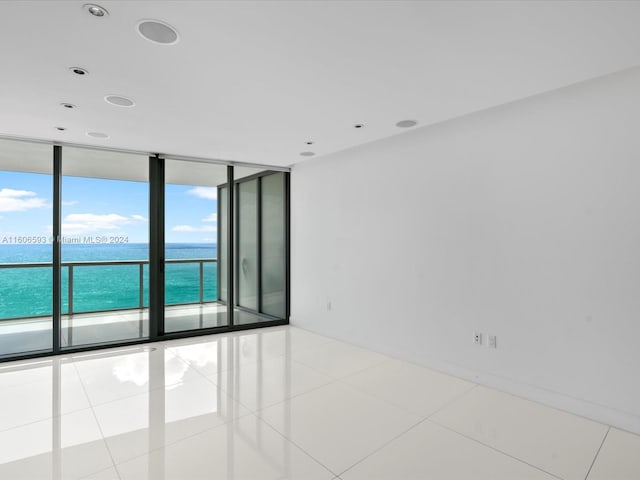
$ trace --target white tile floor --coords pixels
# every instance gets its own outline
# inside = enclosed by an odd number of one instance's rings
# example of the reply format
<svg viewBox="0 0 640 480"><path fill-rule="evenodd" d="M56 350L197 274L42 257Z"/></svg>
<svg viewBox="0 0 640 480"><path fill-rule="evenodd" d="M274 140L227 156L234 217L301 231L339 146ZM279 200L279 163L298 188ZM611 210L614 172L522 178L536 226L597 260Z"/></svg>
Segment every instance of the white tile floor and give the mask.
<svg viewBox="0 0 640 480"><path fill-rule="evenodd" d="M202 337L44 359L0 364L0 479L188 480L192 479L417 480L537 479L640 480L640 437L576 416L292 327L276 327L232 334Z"/></svg>

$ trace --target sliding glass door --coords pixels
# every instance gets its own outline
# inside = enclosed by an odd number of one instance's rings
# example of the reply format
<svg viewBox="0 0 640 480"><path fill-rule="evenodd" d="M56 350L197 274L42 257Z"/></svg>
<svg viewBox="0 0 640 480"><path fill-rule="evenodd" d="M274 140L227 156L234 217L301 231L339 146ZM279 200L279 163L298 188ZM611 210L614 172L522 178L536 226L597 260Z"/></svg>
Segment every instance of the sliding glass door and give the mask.
<svg viewBox="0 0 640 480"><path fill-rule="evenodd" d="M276 172L271 174L261 177L261 237L261 279L261 312L276 318L286 318L287 283L286 260L287 255L286 200L286 174L282 172Z"/></svg>
<svg viewBox="0 0 640 480"><path fill-rule="evenodd" d="M51 351L53 324L52 280L53 276L52 221L53 188L52 173L52 151L50 146L0 140L0 356Z"/></svg>
<svg viewBox="0 0 640 480"><path fill-rule="evenodd" d="M227 166L169 159L165 161L165 272L165 333L228 326L227 305L219 302L219 265L227 263L219 250L218 230L225 227L226 215L219 216L221 202L226 209L225 192L220 193L218 185L227 181Z"/></svg>
<svg viewBox="0 0 640 480"><path fill-rule="evenodd" d="M148 213L149 207L148 158L144 156L87 149L65 147L63 151L61 215L62 289L61 347L71 347L146 338L148 334L148 284L149 238Z"/></svg>
<svg viewBox="0 0 640 480"><path fill-rule="evenodd" d="M288 173L251 168L86 148L49 145L0 139L0 362L10 359L129 344L239 329L251 325L274 325L286 323L288 316Z"/></svg>
<svg viewBox="0 0 640 480"><path fill-rule="evenodd" d="M239 311L236 317L236 324L252 324L287 318L287 182L287 174L282 172L262 171L239 167L235 190L236 202L236 240L237 254L235 260L236 276L236 305Z"/></svg>
<svg viewBox="0 0 640 480"><path fill-rule="evenodd" d="M237 208L237 276L237 305L257 312L259 308L258 295L259 284L258 243L258 179L244 180L237 184L236 190Z"/></svg>

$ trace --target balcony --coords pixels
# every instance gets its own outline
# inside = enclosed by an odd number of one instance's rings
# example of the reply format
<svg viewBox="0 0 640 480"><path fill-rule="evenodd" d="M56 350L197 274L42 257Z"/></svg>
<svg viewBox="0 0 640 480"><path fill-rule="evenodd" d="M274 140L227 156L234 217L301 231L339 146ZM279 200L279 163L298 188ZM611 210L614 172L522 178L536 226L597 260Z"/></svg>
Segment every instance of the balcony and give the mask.
<svg viewBox="0 0 640 480"><path fill-rule="evenodd" d="M62 263L62 288L61 347L67 347L133 340L147 337L149 329L148 290L148 260L119 260L115 261L82 261ZM227 325L226 305L217 302L217 260L209 258L166 259L166 294L165 323L168 331L200 329ZM50 350L52 341L51 305L44 312L40 301L43 297L50 302L52 264L45 262L0 264L0 273L13 272L31 272L25 278L47 277L48 281L45 291L30 291L29 285L23 285L24 292L14 296L14 302L7 298L0 299L0 329L0 354L8 355L28 351ZM259 317L239 310L237 323L256 323ZM11 288L18 288L14 278Z"/></svg>

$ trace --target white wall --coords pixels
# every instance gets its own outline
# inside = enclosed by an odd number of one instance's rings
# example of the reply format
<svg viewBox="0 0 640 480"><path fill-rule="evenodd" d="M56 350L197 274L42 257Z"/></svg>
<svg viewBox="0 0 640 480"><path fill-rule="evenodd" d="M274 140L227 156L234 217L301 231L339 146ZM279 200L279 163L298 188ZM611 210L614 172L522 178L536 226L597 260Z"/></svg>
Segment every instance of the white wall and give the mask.
<svg viewBox="0 0 640 480"><path fill-rule="evenodd" d="M296 165L292 175L292 324L483 383L640 433L640 69L635 69L418 130ZM495 350L471 343L473 331L497 335L498 346Z"/></svg>

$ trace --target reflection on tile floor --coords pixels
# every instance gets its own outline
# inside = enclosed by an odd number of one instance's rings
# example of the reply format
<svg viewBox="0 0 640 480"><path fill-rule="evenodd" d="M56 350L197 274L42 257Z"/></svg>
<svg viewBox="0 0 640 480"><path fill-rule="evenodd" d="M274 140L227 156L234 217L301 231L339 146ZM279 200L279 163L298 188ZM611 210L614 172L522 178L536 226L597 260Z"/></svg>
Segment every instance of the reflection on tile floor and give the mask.
<svg viewBox="0 0 640 480"><path fill-rule="evenodd" d="M270 328L0 364L0 479L188 480L199 478L234 479L341 479L346 480L483 479L492 480L549 479L628 480L640 478L640 437L579 417L293 327Z"/></svg>

